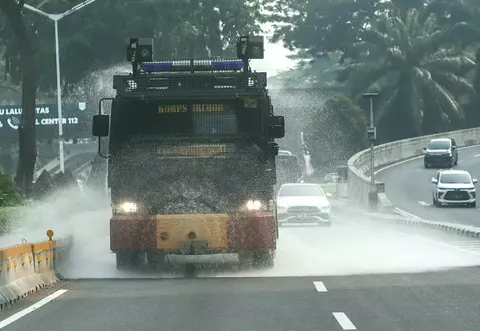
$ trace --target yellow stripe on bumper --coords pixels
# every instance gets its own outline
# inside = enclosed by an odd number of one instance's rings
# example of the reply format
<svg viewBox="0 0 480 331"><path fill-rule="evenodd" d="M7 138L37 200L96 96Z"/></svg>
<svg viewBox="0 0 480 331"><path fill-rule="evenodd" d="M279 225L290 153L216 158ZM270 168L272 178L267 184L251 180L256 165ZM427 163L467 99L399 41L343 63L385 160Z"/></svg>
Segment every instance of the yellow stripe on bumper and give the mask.
<svg viewBox="0 0 480 331"><path fill-rule="evenodd" d="M186 241L190 240L189 235L192 231L196 236L195 240L203 240L208 242L208 248L223 249L228 247L228 239L227 235L228 227L228 214L179 214L175 215L156 215L156 223L157 249L172 249L179 248L180 241Z"/></svg>

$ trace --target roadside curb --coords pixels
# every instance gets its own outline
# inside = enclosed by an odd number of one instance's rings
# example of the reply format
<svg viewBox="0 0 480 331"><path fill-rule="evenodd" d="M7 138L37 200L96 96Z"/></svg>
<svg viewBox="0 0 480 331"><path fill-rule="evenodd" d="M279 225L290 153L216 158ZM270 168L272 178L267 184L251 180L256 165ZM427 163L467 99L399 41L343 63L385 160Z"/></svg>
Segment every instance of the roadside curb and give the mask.
<svg viewBox="0 0 480 331"><path fill-rule="evenodd" d="M387 220L398 224L415 227L436 229L445 232L447 232L476 239L480 239L480 228L476 227L468 226L452 223L441 222L431 221L420 219L412 219L401 217L396 217L388 214L384 215L380 214L368 214L369 218L376 221L382 221Z"/></svg>

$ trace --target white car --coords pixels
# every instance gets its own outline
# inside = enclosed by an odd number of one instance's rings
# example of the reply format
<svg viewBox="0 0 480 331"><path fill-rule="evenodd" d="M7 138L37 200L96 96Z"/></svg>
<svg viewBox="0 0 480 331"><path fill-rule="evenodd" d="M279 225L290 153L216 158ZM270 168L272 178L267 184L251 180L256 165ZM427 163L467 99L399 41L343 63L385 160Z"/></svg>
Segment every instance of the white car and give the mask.
<svg viewBox="0 0 480 331"><path fill-rule="evenodd" d="M475 184L478 182L477 179L472 179L468 171L460 170L449 170L445 169L437 172L436 176L431 179L433 186L432 192L433 198L433 204L436 206L440 206L444 204L459 205L466 205L470 207L476 207L476 193Z"/></svg>
<svg viewBox="0 0 480 331"><path fill-rule="evenodd" d="M331 207L327 198L320 185L312 183L288 183L281 186L278 193L276 203L276 214L279 225L286 223L310 223L314 222L323 225L331 225L330 217L331 215Z"/></svg>

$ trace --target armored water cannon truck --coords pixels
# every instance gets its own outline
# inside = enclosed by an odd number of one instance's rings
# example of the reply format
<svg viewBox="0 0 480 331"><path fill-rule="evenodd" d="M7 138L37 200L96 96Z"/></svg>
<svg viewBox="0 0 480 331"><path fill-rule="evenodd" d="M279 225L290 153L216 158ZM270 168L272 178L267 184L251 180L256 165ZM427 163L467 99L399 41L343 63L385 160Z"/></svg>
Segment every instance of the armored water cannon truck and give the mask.
<svg viewBox="0 0 480 331"><path fill-rule="evenodd" d="M284 117L275 115L267 88L267 75L263 72L252 72L248 60L264 58L263 37L247 36L240 38L237 47L238 59L194 59L153 62L154 45L152 39L132 38L127 47L127 59L132 65L132 74L113 76L114 98L105 98L100 101L98 114L93 117L93 135L99 137L99 155L108 159L108 185L110 190L113 216L110 221L110 248L116 255L118 269L137 265L145 259L156 268L165 266L166 256L171 254L198 255L237 253L240 264L251 263L255 266L273 266L278 234L278 226L274 214L274 187L276 183L276 158L279 148L274 139L284 138L285 130ZM111 101L111 111L109 115L102 112L102 104ZM108 155L100 144L108 136Z"/></svg>

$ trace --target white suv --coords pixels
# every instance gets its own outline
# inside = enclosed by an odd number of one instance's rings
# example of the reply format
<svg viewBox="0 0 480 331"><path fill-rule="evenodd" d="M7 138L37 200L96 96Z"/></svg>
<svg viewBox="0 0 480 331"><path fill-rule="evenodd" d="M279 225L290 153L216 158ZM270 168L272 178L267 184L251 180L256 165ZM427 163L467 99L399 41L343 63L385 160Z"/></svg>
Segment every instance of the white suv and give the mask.
<svg viewBox="0 0 480 331"><path fill-rule="evenodd" d="M282 185L277 196L276 210L277 218L279 225L286 223L316 223L319 225L324 225L331 226L330 218L331 210L330 204L320 185L311 183L288 183Z"/></svg>
<svg viewBox="0 0 480 331"><path fill-rule="evenodd" d="M476 207L476 190L474 185L477 183L477 179L472 179L468 171L460 170L439 170L436 175L431 181L433 185L433 189L432 193L433 197L433 204L436 206L440 206L444 204L461 205L466 205L470 207Z"/></svg>

